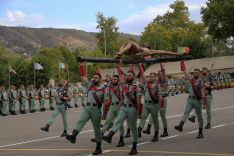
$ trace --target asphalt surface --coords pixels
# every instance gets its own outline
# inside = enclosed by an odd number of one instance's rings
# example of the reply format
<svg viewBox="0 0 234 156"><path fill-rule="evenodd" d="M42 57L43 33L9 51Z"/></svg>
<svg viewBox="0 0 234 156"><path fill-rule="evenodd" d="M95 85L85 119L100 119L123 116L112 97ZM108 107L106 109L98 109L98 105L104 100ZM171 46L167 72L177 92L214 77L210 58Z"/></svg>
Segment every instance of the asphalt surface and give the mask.
<svg viewBox="0 0 234 156"><path fill-rule="evenodd" d="M150 156L154 155L161 156L169 156L173 155L178 156L192 155L201 156L234 156L234 93L234 89L223 89L225 90L214 91L213 94L214 99L212 105L212 129L204 130L204 139L196 139L198 126L198 123L192 123L188 121L185 124L183 132L174 131L174 127L180 120L185 106L186 94L170 97L168 99L168 109L167 113L169 129L168 129L170 137L164 138L160 138L159 141L154 143L150 142L153 136L153 132L149 135L142 134L142 138L139 138L138 155ZM39 129L45 125L50 115L50 111L14 116L0 117L0 156L40 156L44 155L59 156L82 156L91 155L95 147L95 143L90 142L90 139L94 136L92 128L91 122L87 123L82 132L78 135L76 144L71 144L64 138L59 137L63 130L61 116L58 117L50 129L49 133L43 132ZM115 147L118 142L119 134L117 133L114 137L112 144L102 143L103 155L122 156L127 155L131 147L131 138L125 139L126 146L119 148ZM80 116L82 108L73 108L68 111L69 132L70 134ZM206 113L203 114L204 122L204 127L206 123ZM160 135L163 130L162 124L160 119Z"/></svg>

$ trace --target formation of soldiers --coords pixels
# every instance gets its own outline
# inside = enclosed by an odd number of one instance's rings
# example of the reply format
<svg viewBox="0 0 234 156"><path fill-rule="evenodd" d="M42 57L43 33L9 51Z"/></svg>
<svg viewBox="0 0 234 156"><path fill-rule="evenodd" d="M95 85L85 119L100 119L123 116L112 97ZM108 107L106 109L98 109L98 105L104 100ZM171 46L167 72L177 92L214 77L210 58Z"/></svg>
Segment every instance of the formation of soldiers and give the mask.
<svg viewBox="0 0 234 156"><path fill-rule="evenodd" d="M125 146L124 138L132 137L132 148L129 153L129 155L137 154L137 146L138 140L142 137L142 133L150 135L152 125L154 129L154 134L151 142L159 142L159 113L163 124L163 132L160 137L169 137L168 126L166 115L167 109L167 98L170 94L169 93L170 87L166 78L164 65L161 62L161 70L157 72L152 72L148 75L144 75L143 65L139 64L139 73L141 80L136 82L136 76L131 67L127 73L123 73L121 67L117 64L117 74L110 77L104 82L102 81L102 77L98 71L93 76L91 80L88 80L85 75L84 63L80 65L80 75L82 78L82 84L86 91L86 102L75 127L70 135L67 132L67 111L66 104L70 99L67 85L61 81L59 83L60 89L57 89L56 98L56 108L52 113L47 123L41 130L48 132L50 127L57 116L61 113L64 126L64 130L61 137L65 137L71 143L76 143L76 138L82 130L86 123L90 120L93 126L95 138L91 139L92 142L96 142L96 148L93 155L97 155L102 153L101 144L103 140L111 144L113 136L119 131L119 140L116 147L120 147ZM197 137L198 139L203 138L203 120L202 109L206 109L207 117L205 129L211 129L211 104L213 99L212 94L212 90L217 89L212 77L207 68L197 69L190 73L187 70L184 61L181 62L181 69L184 73L184 90L188 93L188 97L186 101L186 105L182 119L174 128L179 131L183 131L183 126L188 119L194 123L197 116L199 129ZM127 120L127 132L124 137L124 121ZM148 117L150 117L147 128L143 130L145 124ZM101 123L102 119L106 120L102 126ZM137 125L137 119L140 119L140 123ZM192 116L189 117L190 112ZM104 134L109 131L107 135Z"/></svg>
<svg viewBox="0 0 234 156"><path fill-rule="evenodd" d="M39 107L41 112L47 111L46 110L46 101L48 98L49 108L52 112L54 110L54 106L56 102L55 98L56 90L58 87L54 86L53 83L49 84L48 88L45 88L44 85L40 85L40 87L37 91L34 85L29 85L26 89L22 84L17 90L16 87L12 85L7 91L5 87L6 86L0 86L0 113L2 116L6 116L10 114L13 115L17 115L18 110L16 109L19 108L19 113L21 114L25 114L28 112L25 110L29 110L30 113L35 113L36 111L36 100L40 101L39 102ZM78 83L77 83L72 87L69 83L68 87L68 91L72 99L73 97L74 99L74 107L78 107L82 105L83 107L84 103L85 91L83 87ZM72 106L71 102L67 104L70 109ZM18 108L17 106L18 103Z"/></svg>

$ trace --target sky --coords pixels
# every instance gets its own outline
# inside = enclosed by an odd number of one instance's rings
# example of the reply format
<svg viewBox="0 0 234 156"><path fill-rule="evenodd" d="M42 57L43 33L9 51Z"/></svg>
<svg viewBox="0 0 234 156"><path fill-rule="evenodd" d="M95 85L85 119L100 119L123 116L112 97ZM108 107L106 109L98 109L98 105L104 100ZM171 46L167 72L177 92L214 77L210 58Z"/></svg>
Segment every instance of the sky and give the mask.
<svg viewBox="0 0 234 156"><path fill-rule="evenodd" d="M96 14L101 11L105 17L115 16L118 20L117 26L118 26L121 32L139 35L144 31L144 27L150 22L158 15L162 15L169 10L169 5L175 1L173 0L0 0L0 25L11 26L21 26L37 28L66 28L82 30L89 32L97 32L96 27ZM184 0L185 4L189 9L191 19L196 22L201 22L200 8L206 5L206 0Z"/></svg>

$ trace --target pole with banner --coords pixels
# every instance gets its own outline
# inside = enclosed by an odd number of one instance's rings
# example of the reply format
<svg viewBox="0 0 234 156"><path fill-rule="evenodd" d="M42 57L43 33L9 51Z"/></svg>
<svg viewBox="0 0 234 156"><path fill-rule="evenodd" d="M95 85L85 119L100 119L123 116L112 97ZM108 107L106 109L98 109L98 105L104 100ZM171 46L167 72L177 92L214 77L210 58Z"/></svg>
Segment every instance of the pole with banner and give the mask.
<svg viewBox="0 0 234 156"><path fill-rule="evenodd" d="M41 64L34 62L34 86L36 86L36 70L35 72L36 68L38 70L42 70L43 68L43 66Z"/></svg>

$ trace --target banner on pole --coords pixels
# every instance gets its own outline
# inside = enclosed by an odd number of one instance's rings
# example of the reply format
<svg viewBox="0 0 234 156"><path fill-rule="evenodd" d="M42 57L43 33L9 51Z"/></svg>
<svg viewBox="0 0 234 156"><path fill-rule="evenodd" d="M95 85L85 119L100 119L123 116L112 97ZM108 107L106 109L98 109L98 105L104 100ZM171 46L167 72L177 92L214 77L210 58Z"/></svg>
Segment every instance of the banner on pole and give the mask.
<svg viewBox="0 0 234 156"><path fill-rule="evenodd" d="M34 69L40 70L44 68L43 67L41 64L34 62Z"/></svg>

